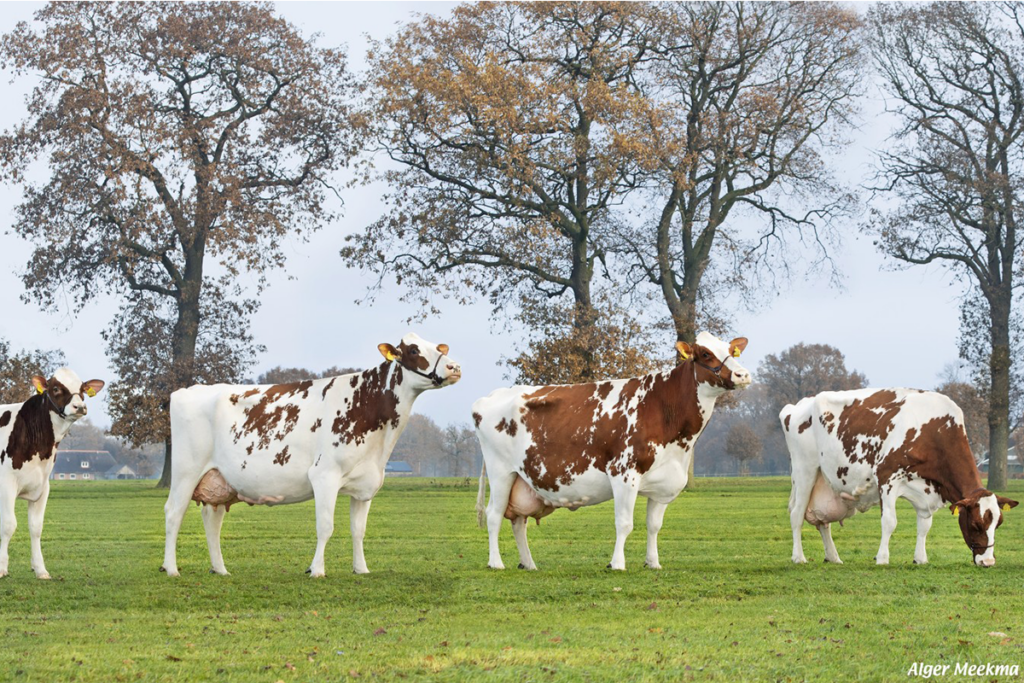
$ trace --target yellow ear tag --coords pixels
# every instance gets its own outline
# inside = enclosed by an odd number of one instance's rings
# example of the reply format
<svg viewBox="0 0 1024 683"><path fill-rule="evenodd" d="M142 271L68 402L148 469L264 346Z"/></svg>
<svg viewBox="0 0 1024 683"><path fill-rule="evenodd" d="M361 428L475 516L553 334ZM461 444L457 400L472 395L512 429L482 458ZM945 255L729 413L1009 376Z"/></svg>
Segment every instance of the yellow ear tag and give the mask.
<svg viewBox="0 0 1024 683"><path fill-rule="evenodd" d="M1009 504L1005 504L1002 506L1002 510L1005 511L1009 511L1011 508Z"/></svg>
<svg viewBox="0 0 1024 683"><path fill-rule="evenodd" d="M959 516L959 507L954 507L952 513L954 517Z"/></svg>
<svg viewBox="0 0 1024 683"><path fill-rule="evenodd" d="M96 393L97 393L95 389L91 387L88 387L85 391L86 395L90 397L95 397Z"/></svg>
<svg viewBox="0 0 1024 683"><path fill-rule="evenodd" d="M737 358L740 357L741 353L741 349L738 347L734 347L732 355Z"/></svg>
<svg viewBox="0 0 1024 683"><path fill-rule="evenodd" d="M41 394L44 393L44 388L40 386L36 385L37 393Z"/></svg>
<svg viewBox="0 0 1024 683"><path fill-rule="evenodd" d="M388 350L386 353L386 357L388 361L395 361L398 357Z"/></svg>

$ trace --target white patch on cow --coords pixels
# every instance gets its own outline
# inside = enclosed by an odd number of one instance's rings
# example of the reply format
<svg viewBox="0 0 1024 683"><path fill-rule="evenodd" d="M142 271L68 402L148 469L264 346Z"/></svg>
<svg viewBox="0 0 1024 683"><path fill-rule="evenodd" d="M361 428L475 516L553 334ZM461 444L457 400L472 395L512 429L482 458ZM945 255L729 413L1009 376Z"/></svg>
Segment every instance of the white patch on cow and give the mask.
<svg viewBox="0 0 1024 683"><path fill-rule="evenodd" d="M978 502L980 514L983 520L987 511L992 514L991 521L986 531L987 535L987 546L983 554L974 556L975 565L989 567L995 564L994 551L994 538L995 532L1000 516L1000 511L996 496L994 494L980 498Z"/></svg>

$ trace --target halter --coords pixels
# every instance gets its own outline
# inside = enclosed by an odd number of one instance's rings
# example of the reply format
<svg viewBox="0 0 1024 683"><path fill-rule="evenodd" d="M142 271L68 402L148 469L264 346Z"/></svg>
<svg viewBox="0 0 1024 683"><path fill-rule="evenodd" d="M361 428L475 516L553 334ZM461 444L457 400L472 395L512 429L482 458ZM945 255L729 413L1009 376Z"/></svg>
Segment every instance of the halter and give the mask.
<svg viewBox="0 0 1024 683"><path fill-rule="evenodd" d="M721 362L717 368L713 368L699 361L694 356L694 363L702 367L711 372L717 376L720 376L721 371L725 366L725 361Z"/></svg>
<svg viewBox="0 0 1024 683"><path fill-rule="evenodd" d="M440 386L445 380L439 376L436 371L440 361L444 354L439 354L438 358L430 372L431 373L425 373L415 368L408 367L403 365L403 368L423 377L426 378L432 382L434 386Z"/></svg>
<svg viewBox="0 0 1024 683"><path fill-rule="evenodd" d="M66 417L64 410L58 406L53 400L48 390L43 392L52 408L63 418Z"/></svg>

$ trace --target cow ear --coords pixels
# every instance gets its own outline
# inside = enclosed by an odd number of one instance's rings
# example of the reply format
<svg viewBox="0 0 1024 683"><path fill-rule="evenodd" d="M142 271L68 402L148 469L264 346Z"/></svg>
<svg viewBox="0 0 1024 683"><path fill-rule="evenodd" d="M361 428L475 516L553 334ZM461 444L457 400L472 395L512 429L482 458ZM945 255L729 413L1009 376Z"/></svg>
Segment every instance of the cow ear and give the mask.
<svg viewBox="0 0 1024 683"><path fill-rule="evenodd" d="M102 390L105 385L104 381L96 379L93 379L83 383L82 389L85 394L90 397L94 397L98 392Z"/></svg>
<svg viewBox="0 0 1024 683"><path fill-rule="evenodd" d="M32 378L32 382L34 387L39 394L45 393L47 382L43 377L35 374Z"/></svg>
<svg viewBox="0 0 1024 683"><path fill-rule="evenodd" d="M745 349L748 342L747 338L743 337L733 339L730 343L729 352L731 356L738 358Z"/></svg>
<svg viewBox="0 0 1024 683"><path fill-rule="evenodd" d="M690 344L684 341L677 341L675 347L679 356L682 361L689 361L694 355L694 351Z"/></svg>
<svg viewBox="0 0 1024 683"><path fill-rule="evenodd" d="M402 352L390 344L382 343L378 345L379 352L389 361L401 360L402 356Z"/></svg>
<svg viewBox="0 0 1024 683"><path fill-rule="evenodd" d="M1002 510L1007 511L1015 507L1019 504L1018 501L1013 500L1006 498L1002 496L997 496L997 501L999 506Z"/></svg>
<svg viewBox="0 0 1024 683"><path fill-rule="evenodd" d="M449 346L446 344L438 344L437 349L441 355L447 355L447 354L449 350Z"/></svg>
<svg viewBox="0 0 1024 683"><path fill-rule="evenodd" d="M953 516L956 517L960 515L960 510L965 504L963 500L956 502L950 505L950 509Z"/></svg>

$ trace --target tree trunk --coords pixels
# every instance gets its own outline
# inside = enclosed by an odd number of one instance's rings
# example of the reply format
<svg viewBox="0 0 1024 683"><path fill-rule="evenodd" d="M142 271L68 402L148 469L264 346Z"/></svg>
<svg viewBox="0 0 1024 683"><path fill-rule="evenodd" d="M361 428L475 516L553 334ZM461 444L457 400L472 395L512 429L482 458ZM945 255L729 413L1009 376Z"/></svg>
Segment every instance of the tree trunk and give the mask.
<svg viewBox="0 0 1024 683"><path fill-rule="evenodd" d="M990 403L988 416L989 430L989 453L988 488L993 491L1005 490L1007 483L1007 458L1009 434L1010 345L1009 332L1009 302L1000 300L990 305L992 346L990 361Z"/></svg>
<svg viewBox="0 0 1024 683"><path fill-rule="evenodd" d="M200 299L202 290L203 272L204 240L198 239L186 252L186 261L183 284L177 300L177 317L172 334L172 363L169 392L193 385L195 381L195 359L198 335L201 319ZM164 469L156 488L169 488L171 483L171 439L168 428L168 436L165 442L165 456Z"/></svg>
<svg viewBox="0 0 1024 683"><path fill-rule="evenodd" d="M582 352L584 363L580 378L585 382L596 379L594 361L596 354L595 344L597 340L593 330L597 320L591 297L592 267L588 257L588 244L584 232L582 236L574 240L572 270L570 277L574 299L574 327L579 339L583 339L585 343Z"/></svg>

